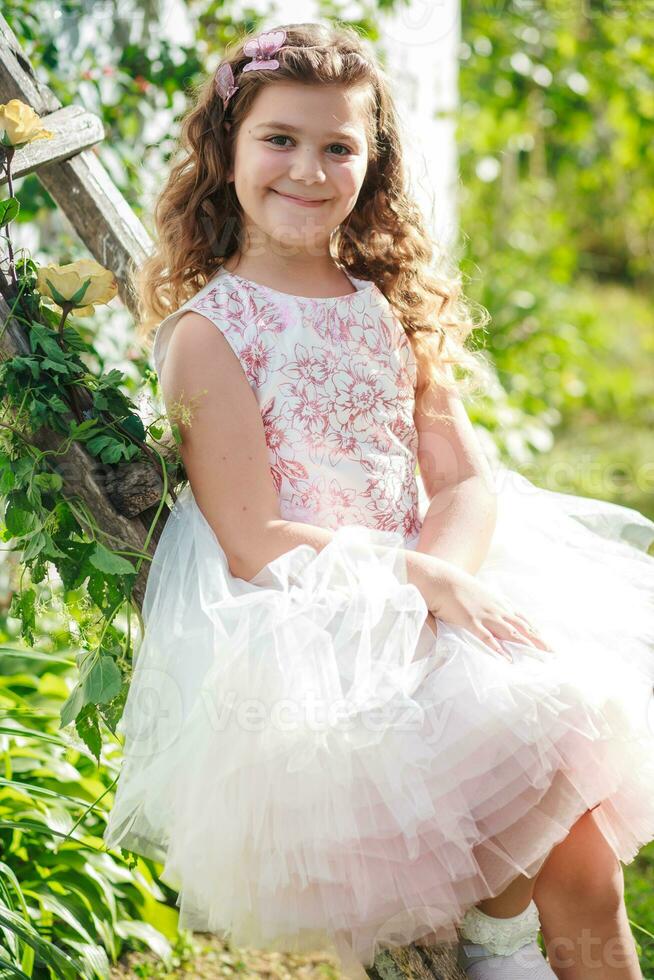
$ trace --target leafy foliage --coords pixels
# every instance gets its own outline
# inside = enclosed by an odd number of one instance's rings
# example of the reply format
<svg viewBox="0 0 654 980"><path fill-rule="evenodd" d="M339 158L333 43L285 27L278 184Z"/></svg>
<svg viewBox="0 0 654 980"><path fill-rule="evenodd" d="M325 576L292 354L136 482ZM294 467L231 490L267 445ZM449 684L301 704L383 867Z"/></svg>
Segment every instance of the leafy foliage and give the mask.
<svg viewBox="0 0 654 980"><path fill-rule="evenodd" d="M103 748L100 761L81 736L60 730L60 713L77 675L71 646L80 614L79 596L71 596L68 604L44 585L39 587L35 629L41 639L40 648L21 649L4 616L0 622L0 737L4 764L0 785L0 920L7 959L29 977L107 978L110 959L114 961L134 938L133 921L144 919L138 938L166 961L170 956L177 914L167 906L171 895L157 881L152 863L142 859L127 861L106 851L102 839L106 814L106 800L117 775L121 749L117 741ZM70 619L68 627L61 625L61 614L64 610Z"/></svg>
<svg viewBox="0 0 654 980"><path fill-rule="evenodd" d="M24 324L30 341L30 356L14 356L0 364L0 399L5 420L0 431L0 480L5 502L3 539L20 552L23 569L30 574L32 584L15 596L10 612L21 620L23 639L34 642L34 585L44 580L47 565L55 568L66 591L84 586L88 604L88 618L82 625L78 658L79 680L62 709L62 726L75 720L78 733L99 759L101 718L113 733L127 693L131 654L131 632L125 634L114 625L114 619L124 605L130 607L133 582L143 560L149 560L148 554L119 553L102 540L106 534L80 504L63 496L59 460L73 441L83 444L89 453L108 468L120 461L134 459L146 451L158 459L167 482L166 462L159 452L144 443L146 431L133 403L121 390L122 374L115 370L99 378L82 361L80 351L91 355L93 348L79 337L74 327L57 325L48 309L33 291L31 262L18 269L21 289L14 305L14 317ZM43 425L64 435L63 448L56 452L39 450L29 439ZM90 395L90 408L79 409L84 395Z"/></svg>
<svg viewBox="0 0 654 980"><path fill-rule="evenodd" d="M651 312L645 323L636 298L639 292L651 311L654 195L654 163L649 149L654 139L654 89L648 53L654 39L652 19L627 17L628 4L565 6L556 0L534 4L508 0L499 6L482 0L467 0L463 6L458 136L461 170L461 226L466 237L461 259L470 295L490 310L492 321L484 342L497 369L502 393L493 405L475 406L471 414L491 431L498 446L511 461L525 467L553 446L553 436L591 424L601 427L607 421L644 431L652 424L652 388L640 355L653 353ZM632 289L633 298L623 292L606 292L619 282ZM624 349L635 341L643 343L641 351ZM583 493L584 479L574 484Z"/></svg>

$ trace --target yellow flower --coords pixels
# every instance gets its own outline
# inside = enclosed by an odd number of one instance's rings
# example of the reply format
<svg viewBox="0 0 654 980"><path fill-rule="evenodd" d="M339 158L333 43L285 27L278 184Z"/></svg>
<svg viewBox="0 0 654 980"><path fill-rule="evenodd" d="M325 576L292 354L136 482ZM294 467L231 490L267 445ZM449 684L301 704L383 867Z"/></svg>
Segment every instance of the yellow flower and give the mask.
<svg viewBox="0 0 654 980"><path fill-rule="evenodd" d="M51 139L55 134L41 127L41 119L31 106L17 99L12 99L8 103L0 105L0 131L4 130L1 141L3 145L16 146L39 139Z"/></svg>
<svg viewBox="0 0 654 980"><path fill-rule="evenodd" d="M117 284L113 273L92 259L82 259L75 262L60 266L52 264L38 268L36 288L42 295L51 298L60 308L64 302L73 302L72 312L78 317L93 314L95 305L107 303L117 295Z"/></svg>

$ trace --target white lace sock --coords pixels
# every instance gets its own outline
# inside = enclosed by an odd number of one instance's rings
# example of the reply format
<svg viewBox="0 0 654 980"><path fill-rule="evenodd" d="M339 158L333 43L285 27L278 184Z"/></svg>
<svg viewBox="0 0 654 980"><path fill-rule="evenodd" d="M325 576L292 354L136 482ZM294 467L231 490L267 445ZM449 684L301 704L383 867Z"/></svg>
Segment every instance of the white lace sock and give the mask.
<svg viewBox="0 0 654 980"><path fill-rule="evenodd" d="M537 942L540 925L540 920L536 904L532 900L523 912L509 918L500 918L487 915L475 906L466 912L459 929L461 936L458 952L458 964L471 980L556 980L556 976L542 954Z"/></svg>

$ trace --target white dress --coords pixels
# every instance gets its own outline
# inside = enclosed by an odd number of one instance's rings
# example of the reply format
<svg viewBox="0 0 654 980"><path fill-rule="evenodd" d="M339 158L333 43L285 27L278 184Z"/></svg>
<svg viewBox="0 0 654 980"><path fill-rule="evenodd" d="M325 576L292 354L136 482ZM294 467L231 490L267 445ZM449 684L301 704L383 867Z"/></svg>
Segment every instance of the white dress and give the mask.
<svg viewBox="0 0 654 980"><path fill-rule="evenodd" d="M654 833L654 559L646 552L654 537L654 524L632 508L542 489L508 468L495 469L499 519L478 579L511 602L548 641L552 652L505 640L512 664L462 627L438 620L436 637L426 621L427 604L406 577L405 550L415 548L428 500L416 471L418 438L413 421L416 364L406 333L374 283L351 277L357 291L347 296L315 299L291 296L222 270L195 296L160 324L152 352L158 372L180 313L195 309L215 324L235 351L259 404L282 518L329 527L334 538L320 551L303 544L273 560L249 582L231 575L224 551L186 484L172 510L152 561L143 611L145 626L120 731L125 736L124 761L105 837L108 846L122 846L163 862L163 879L177 890L181 927L218 933L238 945L300 952L320 949L340 955L343 972L360 978L380 948L422 938L456 941L456 927L468 907L503 890L519 873L534 876L577 819L589 808L618 858L627 864Z"/></svg>

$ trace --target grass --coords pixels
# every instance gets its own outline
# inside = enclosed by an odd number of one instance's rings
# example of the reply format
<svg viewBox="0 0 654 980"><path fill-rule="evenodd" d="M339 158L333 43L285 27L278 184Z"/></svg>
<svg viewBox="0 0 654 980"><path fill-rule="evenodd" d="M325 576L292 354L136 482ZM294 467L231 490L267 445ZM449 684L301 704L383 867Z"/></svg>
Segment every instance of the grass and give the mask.
<svg viewBox="0 0 654 980"><path fill-rule="evenodd" d="M151 978L155 980L177 980L192 977L196 980L218 980L222 978L238 978L244 980L271 978L278 980L339 980L341 974L334 960L325 954L294 955L245 949L235 949L214 935L202 933L181 933L174 951L171 963L166 966L152 953L131 952L111 970L110 980L133 980L137 978Z"/></svg>

